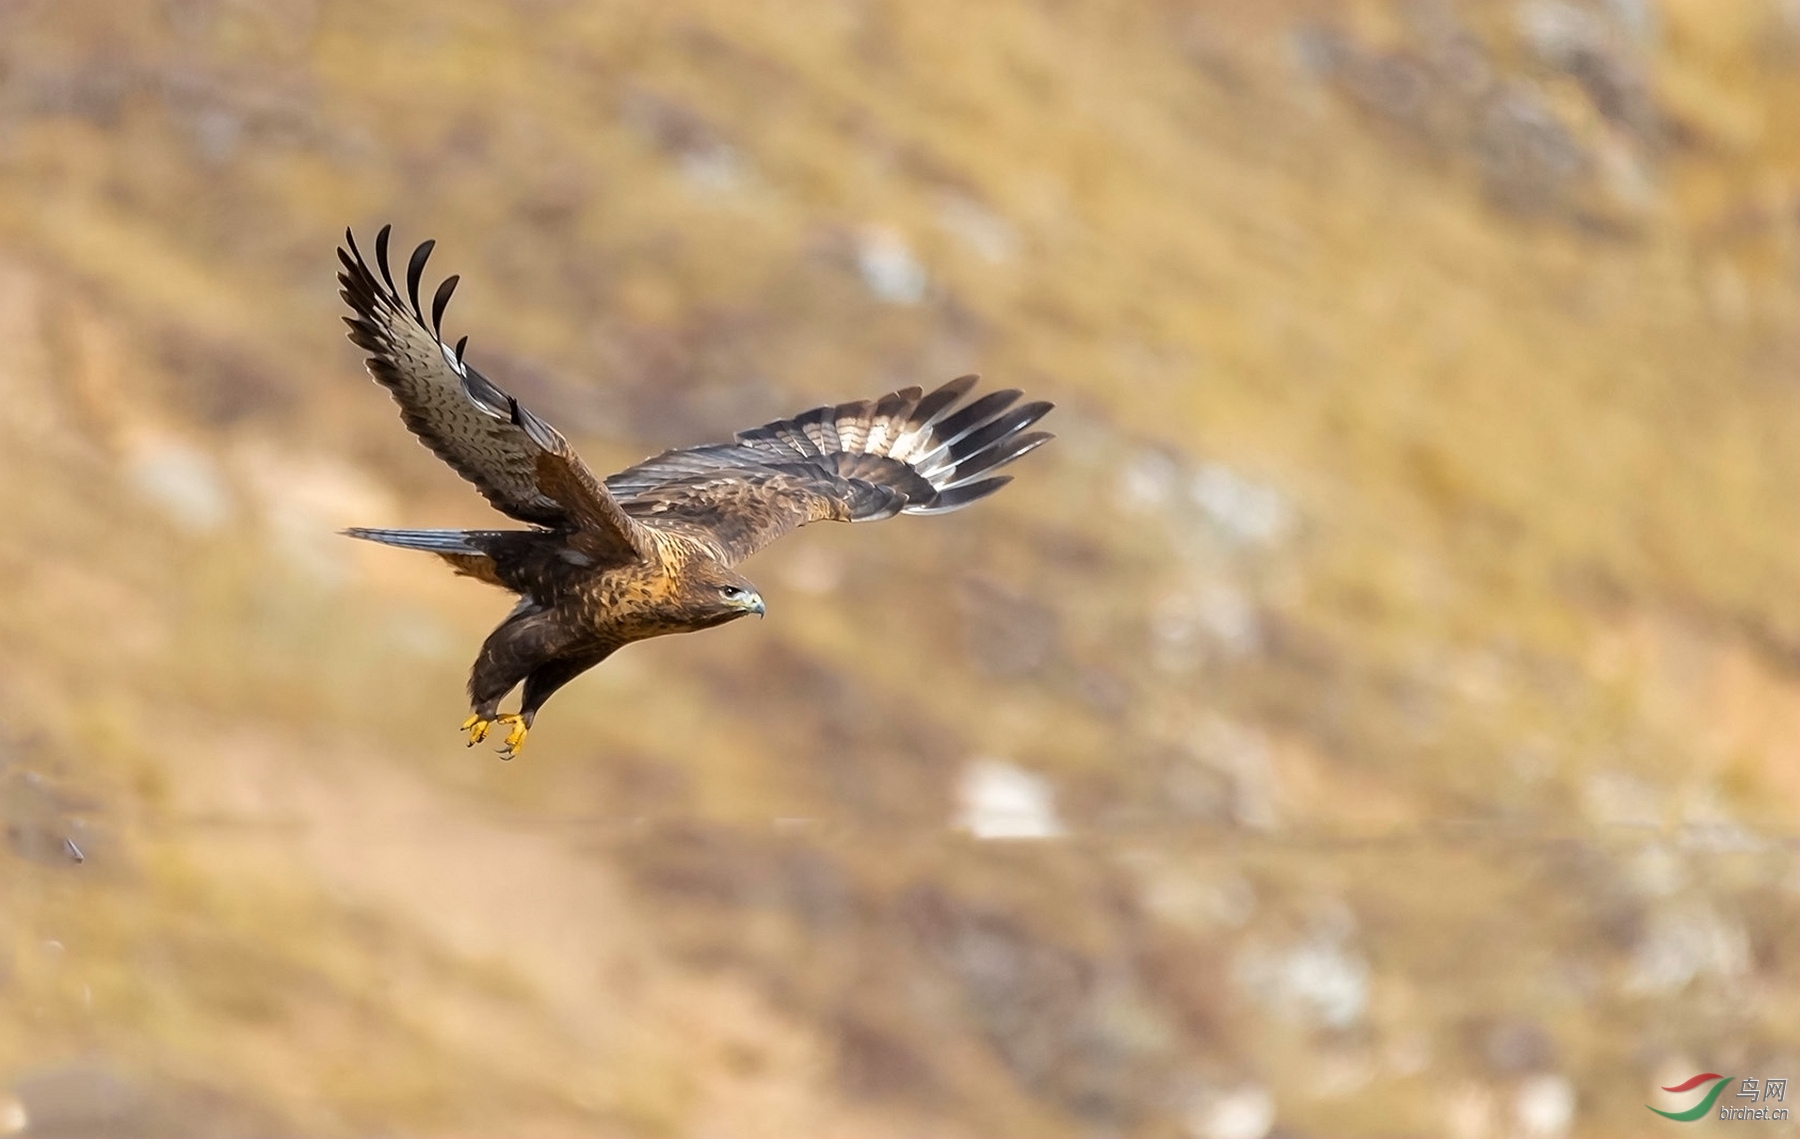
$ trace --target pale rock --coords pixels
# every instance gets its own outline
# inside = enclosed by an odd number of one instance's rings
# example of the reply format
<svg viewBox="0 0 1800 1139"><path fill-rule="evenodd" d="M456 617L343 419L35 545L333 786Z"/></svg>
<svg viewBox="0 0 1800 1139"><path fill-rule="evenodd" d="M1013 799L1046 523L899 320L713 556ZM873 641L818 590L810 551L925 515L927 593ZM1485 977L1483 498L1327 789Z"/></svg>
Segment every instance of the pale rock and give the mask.
<svg viewBox="0 0 1800 1139"><path fill-rule="evenodd" d="M959 787L960 810L957 825L980 839L1044 839L1060 836L1065 832L1055 810L1053 789L1047 780L1000 759L980 759L971 764L965 772Z"/></svg>

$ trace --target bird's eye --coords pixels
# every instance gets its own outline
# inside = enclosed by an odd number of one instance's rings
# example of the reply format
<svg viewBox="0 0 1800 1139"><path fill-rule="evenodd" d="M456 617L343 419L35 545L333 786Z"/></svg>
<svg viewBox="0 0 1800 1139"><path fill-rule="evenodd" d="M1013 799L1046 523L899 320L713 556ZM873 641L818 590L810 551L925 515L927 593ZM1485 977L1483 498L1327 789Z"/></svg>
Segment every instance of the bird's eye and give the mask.
<svg viewBox="0 0 1800 1139"><path fill-rule="evenodd" d="M746 592L743 588L733 585L728 585L721 587L721 595L728 600L738 600L746 596Z"/></svg>

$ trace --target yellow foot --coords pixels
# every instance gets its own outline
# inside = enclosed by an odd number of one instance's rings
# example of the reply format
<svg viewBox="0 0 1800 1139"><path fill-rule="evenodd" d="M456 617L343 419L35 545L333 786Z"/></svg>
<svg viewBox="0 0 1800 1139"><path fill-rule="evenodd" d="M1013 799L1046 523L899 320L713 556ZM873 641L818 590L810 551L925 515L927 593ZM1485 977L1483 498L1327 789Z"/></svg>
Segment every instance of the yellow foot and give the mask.
<svg viewBox="0 0 1800 1139"><path fill-rule="evenodd" d="M511 722L512 726L503 742L503 747L499 753L500 759L509 760L517 755L525 740L529 729L522 715L509 714L499 717L499 721Z"/></svg>
<svg viewBox="0 0 1800 1139"><path fill-rule="evenodd" d="M492 727L497 724L511 724L510 728L503 742L503 746L499 754L502 759L508 760L518 753L527 735L528 727L521 714L498 714L493 719L483 718L478 714L470 716L463 724L461 729L470 733L467 745L471 747L484 741Z"/></svg>

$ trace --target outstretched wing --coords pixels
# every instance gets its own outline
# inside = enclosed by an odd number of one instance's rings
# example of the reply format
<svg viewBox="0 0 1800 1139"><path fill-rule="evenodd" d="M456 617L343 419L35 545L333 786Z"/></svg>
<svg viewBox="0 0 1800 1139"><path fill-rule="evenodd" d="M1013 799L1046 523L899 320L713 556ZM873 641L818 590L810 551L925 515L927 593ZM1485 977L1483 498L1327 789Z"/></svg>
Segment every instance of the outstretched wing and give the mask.
<svg viewBox="0 0 1800 1139"><path fill-rule="evenodd" d="M725 563L734 564L796 527L815 521L874 521L901 513L932 514L956 510L998 490L1011 479L994 472L1053 437L1048 432L1024 432L1053 407L1046 401L1013 406L1021 392L998 390L966 404L961 402L975 386L976 376L963 376L924 396L916 386L872 400L823 407L739 433L734 442L670 451L611 476L605 484L628 514L647 525L687 535Z"/></svg>
<svg viewBox="0 0 1800 1139"><path fill-rule="evenodd" d="M466 336L452 349L441 340L441 318L459 278L452 275L435 290L428 324L418 298L420 280L434 242L428 240L416 248L407 267L405 300L395 284L388 264L389 227L383 227L374 242L379 281L347 230L345 247L339 249L341 295L355 315L346 317L351 341L372 353L366 364L372 376L392 393L410 430L435 454L475 486L497 509L519 520L553 528L580 531L590 553L629 559L642 556L642 534L559 433L463 360Z"/></svg>

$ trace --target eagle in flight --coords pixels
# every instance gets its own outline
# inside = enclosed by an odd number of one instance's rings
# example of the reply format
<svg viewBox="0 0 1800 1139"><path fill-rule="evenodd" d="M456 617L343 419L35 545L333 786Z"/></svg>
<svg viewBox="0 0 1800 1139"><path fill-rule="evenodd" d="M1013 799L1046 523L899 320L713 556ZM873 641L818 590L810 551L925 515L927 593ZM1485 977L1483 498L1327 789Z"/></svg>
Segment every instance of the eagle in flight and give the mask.
<svg viewBox="0 0 1800 1139"><path fill-rule="evenodd" d="M660 635L706 629L766 609L757 589L734 568L748 556L797 527L820 520L860 522L953 511L991 494L1011 479L995 472L1053 437L1028 429L1052 408L1050 402L1017 403L1018 390L994 391L966 403L977 377L957 378L927 394L913 386L873 399L826 406L738 433L732 442L669 450L600 481L560 433L465 361L466 336L452 348L441 338L441 320L459 277L451 276L436 289L427 316L418 295L432 240L420 244L409 259L403 296L388 266L389 226L375 237L373 271L348 231L339 252L341 296L351 309L349 339L368 352L367 370L398 402L404 423L433 453L474 485L495 508L530 528L487 530L350 528L348 536L436 554L459 572L513 591L521 600L480 648L467 685L473 712L463 725L473 747L498 723L508 726L501 757L516 755L542 706L557 690L628 643ZM501 698L523 684L519 712L500 714Z"/></svg>

